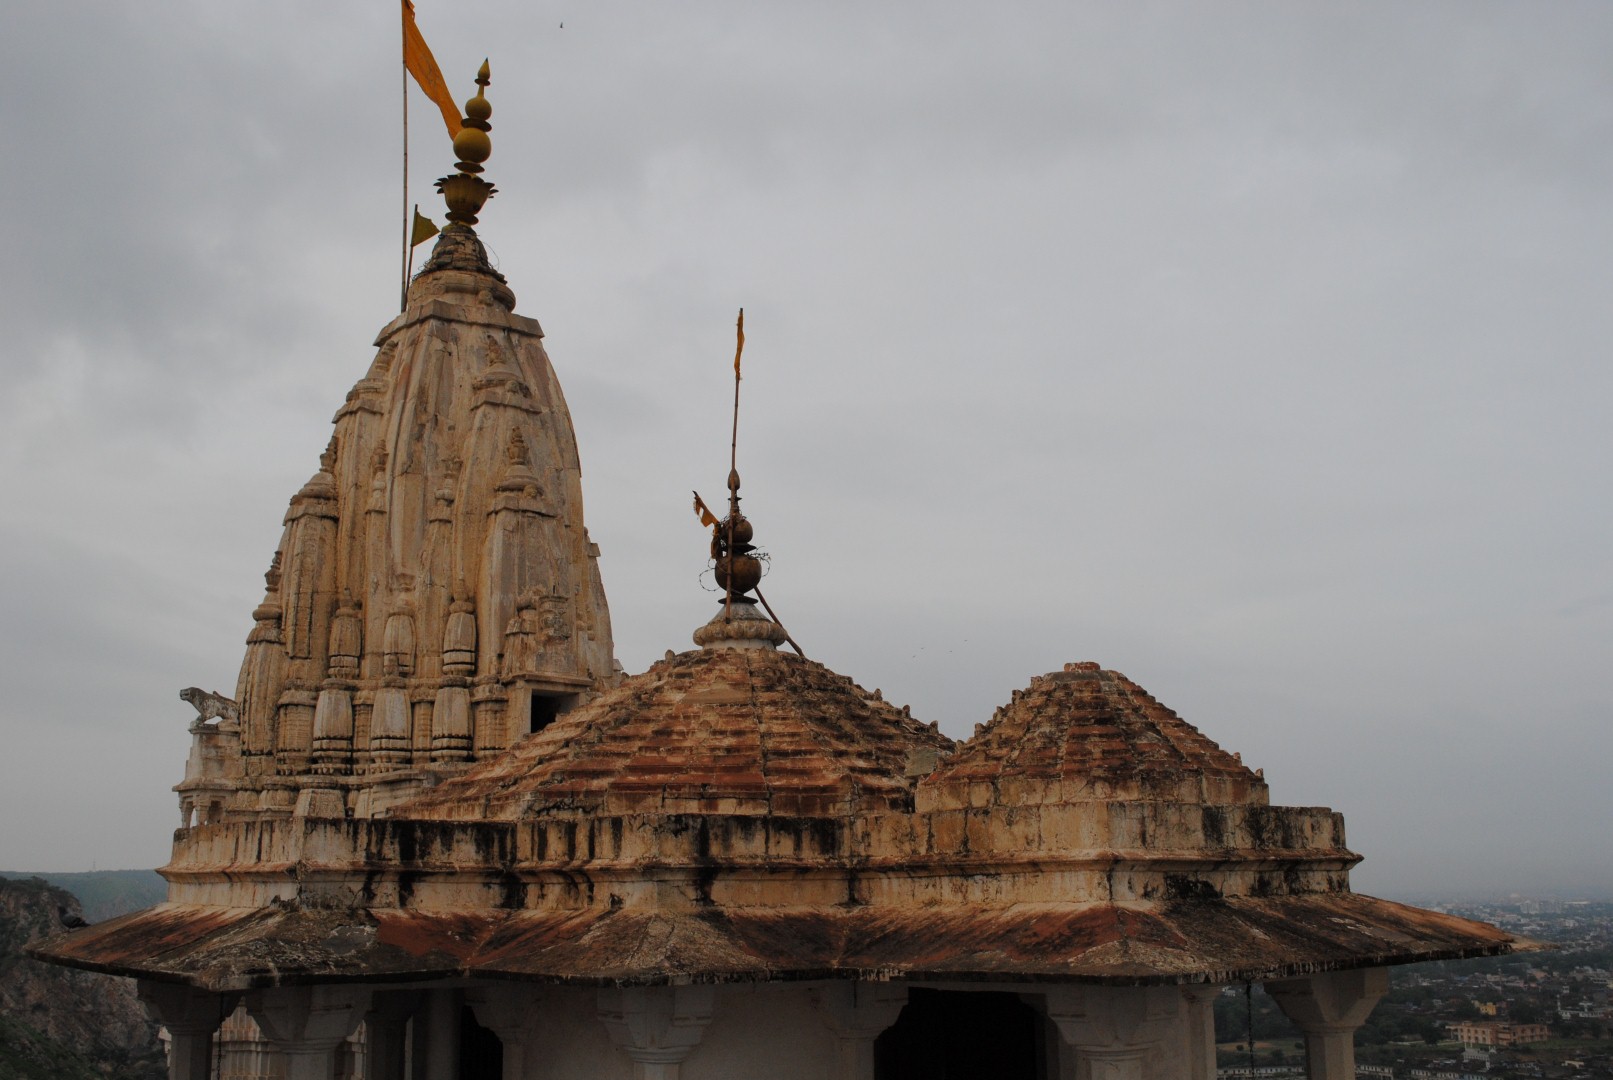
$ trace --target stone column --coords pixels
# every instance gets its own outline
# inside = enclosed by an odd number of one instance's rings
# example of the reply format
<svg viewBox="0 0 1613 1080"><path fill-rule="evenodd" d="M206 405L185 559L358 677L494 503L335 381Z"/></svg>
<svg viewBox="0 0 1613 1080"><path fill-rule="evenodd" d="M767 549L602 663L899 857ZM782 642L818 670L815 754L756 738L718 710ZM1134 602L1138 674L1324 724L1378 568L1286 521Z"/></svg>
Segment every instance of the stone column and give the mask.
<svg viewBox="0 0 1613 1080"><path fill-rule="evenodd" d="M426 992L424 1007L415 1017L416 1030L423 1033L423 1040L417 1040L417 1053L414 1074L427 1080L459 1080L460 1023L462 1002L460 991L448 989L434 989Z"/></svg>
<svg viewBox="0 0 1613 1080"><path fill-rule="evenodd" d="M843 1080L874 1080L875 1057L874 1044L878 1036L896 1022L908 998L908 988L901 984L842 981L811 989L811 998L820 1018L838 1039L837 1068L832 1075Z"/></svg>
<svg viewBox="0 0 1613 1080"><path fill-rule="evenodd" d="M1046 1017L1057 1028L1063 1045L1073 1049L1083 1077L1089 1080L1149 1080L1148 1060L1155 1056L1182 1002L1175 987L1135 987L1075 986L1048 991L1045 999ZM1064 1078L1077 1075L1061 1053L1060 1072Z"/></svg>
<svg viewBox="0 0 1613 1080"><path fill-rule="evenodd" d="M1216 1080L1216 1049L1214 1011L1214 1003L1222 989L1217 986L1196 985L1181 987L1181 993L1184 1004L1187 1044L1185 1057L1188 1067L1187 1080Z"/></svg>
<svg viewBox="0 0 1613 1080"><path fill-rule="evenodd" d="M598 1016L606 1026L612 1040L634 1063L635 1080L679 1080L680 1065L699 1042L712 1018L714 991L710 986L685 985L601 990L598 995Z"/></svg>
<svg viewBox="0 0 1613 1080"><path fill-rule="evenodd" d="M371 990L331 986L306 987L280 987L251 993L247 997L247 1008L266 1037L286 1057L286 1080L335 1080L338 1048L355 1029L369 1007Z"/></svg>
<svg viewBox="0 0 1613 1080"><path fill-rule="evenodd" d="M207 1080L211 1074L213 1036L223 1021L234 1009L239 995L213 993L184 985L138 980L137 993L149 1016L168 1029L170 1037L168 1069L169 1080Z"/></svg>
<svg viewBox="0 0 1613 1080"><path fill-rule="evenodd" d="M410 1015L419 1006L420 994L408 991L383 991L375 994L369 1010L364 1017L366 1036L365 1080L404 1080L405 1072L407 1023Z"/></svg>
<svg viewBox="0 0 1613 1080"><path fill-rule="evenodd" d="M502 1080L522 1080L525 1075L525 1063L540 1002L540 993L528 987L500 987L470 991L467 996L478 1022L496 1034L502 1045Z"/></svg>
<svg viewBox="0 0 1613 1080"><path fill-rule="evenodd" d="M1389 987L1387 969L1373 968L1319 974L1303 978L1264 983L1264 988L1282 1010L1303 1032L1306 1046L1307 1074L1310 1080L1355 1080L1354 1034Z"/></svg>

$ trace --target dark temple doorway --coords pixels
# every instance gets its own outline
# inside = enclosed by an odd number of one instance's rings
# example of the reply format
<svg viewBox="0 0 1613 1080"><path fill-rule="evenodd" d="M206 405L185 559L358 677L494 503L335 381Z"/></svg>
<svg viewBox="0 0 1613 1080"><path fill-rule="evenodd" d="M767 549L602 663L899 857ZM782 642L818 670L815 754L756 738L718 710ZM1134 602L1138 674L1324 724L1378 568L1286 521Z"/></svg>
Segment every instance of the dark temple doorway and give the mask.
<svg viewBox="0 0 1613 1080"><path fill-rule="evenodd" d="M1048 1076L1042 1018L1010 992L961 992L914 988L896 1023L879 1036L875 1044L875 1080L1045 1080Z"/></svg>
<svg viewBox="0 0 1613 1080"><path fill-rule="evenodd" d="M459 1052L459 1080L503 1080L503 1063L502 1042L494 1032L477 1022L472 1007L462 1006L460 1029Z"/></svg>

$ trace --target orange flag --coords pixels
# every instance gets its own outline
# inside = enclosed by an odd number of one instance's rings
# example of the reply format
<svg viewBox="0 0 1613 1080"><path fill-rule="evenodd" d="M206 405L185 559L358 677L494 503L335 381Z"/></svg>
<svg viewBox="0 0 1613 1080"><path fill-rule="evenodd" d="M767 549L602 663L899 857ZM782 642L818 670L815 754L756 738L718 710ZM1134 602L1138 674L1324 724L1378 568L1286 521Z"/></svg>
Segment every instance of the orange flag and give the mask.
<svg viewBox="0 0 1613 1080"><path fill-rule="evenodd" d="M462 126L462 118L458 107L428 46L416 25L412 0L402 0L403 56L405 66L425 94L439 107L451 137L457 135Z"/></svg>
<svg viewBox="0 0 1613 1080"><path fill-rule="evenodd" d="M745 340L743 329L743 308L739 310L737 325L737 343L735 360L734 365L736 380L740 375L740 360Z"/></svg>
<svg viewBox="0 0 1613 1080"><path fill-rule="evenodd" d="M696 491L694 497L694 509L701 521L702 525L714 527L721 523L705 504Z"/></svg>

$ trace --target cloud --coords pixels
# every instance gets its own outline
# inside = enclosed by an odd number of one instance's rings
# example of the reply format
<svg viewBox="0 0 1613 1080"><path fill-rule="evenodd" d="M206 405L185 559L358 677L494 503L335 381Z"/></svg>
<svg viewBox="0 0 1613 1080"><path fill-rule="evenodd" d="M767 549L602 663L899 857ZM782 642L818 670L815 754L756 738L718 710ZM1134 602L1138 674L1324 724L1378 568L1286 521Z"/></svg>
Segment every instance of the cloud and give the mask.
<svg viewBox="0 0 1613 1080"><path fill-rule="evenodd" d="M1602 54L1613 12L1603 5L1016 5L593 5L579 12L482 0L420 9L421 24L456 89L491 54L495 197L480 229L551 352L578 427L592 535L600 542L620 654L631 671L686 641L710 610L687 490L720 490L726 471L732 313L745 305L749 338L740 449L748 508L774 561L767 593L810 653L962 735L1033 674L1088 657L1119 668L1268 775L1281 799L1345 810L1368 884L1389 892L1459 882L1595 881L1613 852L1595 825L1613 809L1593 764L1609 756L1604 646L1613 630L1608 424L1613 81ZM398 77L392 11L262 3L135 8L110 2L12 12L0 41L0 126L27 158L0 195L9 230L0 293L8 346L0 356L0 521L5 547L5 722L43 763L70 762L83 787L47 828L5 839L28 869L78 869L165 834L182 756L178 686L230 687L285 502L312 470L332 412L368 364L373 334L396 310L399 275ZM429 212L450 157L434 114L415 97L409 196Z"/></svg>

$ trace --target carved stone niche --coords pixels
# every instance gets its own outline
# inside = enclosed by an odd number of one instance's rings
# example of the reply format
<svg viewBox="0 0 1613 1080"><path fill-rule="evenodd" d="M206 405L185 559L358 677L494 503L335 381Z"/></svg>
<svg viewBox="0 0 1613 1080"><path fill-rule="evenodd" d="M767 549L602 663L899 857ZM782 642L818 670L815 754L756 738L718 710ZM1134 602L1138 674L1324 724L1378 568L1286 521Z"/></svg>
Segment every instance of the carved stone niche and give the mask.
<svg viewBox="0 0 1613 1080"><path fill-rule="evenodd" d="M502 656L503 675L507 678L519 673L537 670L542 644L537 599L528 593L520 599L516 612L505 629Z"/></svg>
<svg viewBox="0 0 1613 1080"><path fill-rule="evenodd" d="M539 660L539 671L569 672L577 667L574 644L575 632L574 606L569 596L549 595L540 599L538 608L542 650Z"/></svg>

